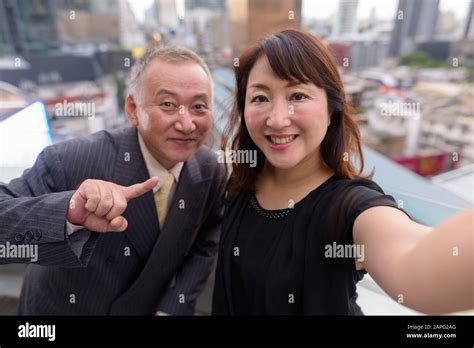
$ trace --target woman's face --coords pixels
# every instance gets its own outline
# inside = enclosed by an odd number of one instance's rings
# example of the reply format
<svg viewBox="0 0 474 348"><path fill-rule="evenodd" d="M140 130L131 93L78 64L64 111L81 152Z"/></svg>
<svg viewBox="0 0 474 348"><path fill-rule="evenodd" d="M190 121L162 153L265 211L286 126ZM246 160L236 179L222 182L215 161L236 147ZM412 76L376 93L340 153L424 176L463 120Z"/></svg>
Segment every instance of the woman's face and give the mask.
<svg viewBox="0 0 474 348"><path fill-rule="evenodd" d="M268 162L275 167L281 169L289 169L308 161L317 161L319 157L319 147L326 134L329 123L326 92L312 83L303 84L298 81L289 81L280 79L272 70L267 58L264 54L256 62L250 73L247 85L244 116L248 131L253 141L264 154Z"/></svg>

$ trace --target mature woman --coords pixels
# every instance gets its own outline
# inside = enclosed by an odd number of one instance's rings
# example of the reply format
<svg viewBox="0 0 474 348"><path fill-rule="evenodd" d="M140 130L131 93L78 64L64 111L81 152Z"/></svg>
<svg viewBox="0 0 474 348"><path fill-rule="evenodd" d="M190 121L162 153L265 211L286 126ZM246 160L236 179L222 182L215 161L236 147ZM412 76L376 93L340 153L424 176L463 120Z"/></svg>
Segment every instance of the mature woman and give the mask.
<svg viewBox="0 0 474 348"><path fill-rule="evenodd" d="M265 38L245 52L240 58L236 72L237 92L227 136L232 137L231 150L257 151L257 166L234 162L222 232L213 303L213 315L359 315L363 313L357 304L356 284L367 271L391 297L409 307L428 313L450 312L473 308L473 210L465 211L433 229L414 222L369 176L363 177L363 161L358 128L352 116L336 66L326 47L311 34L296 30L286 30ZM357 158L361 168L356 169L352 159Z"/></svg>

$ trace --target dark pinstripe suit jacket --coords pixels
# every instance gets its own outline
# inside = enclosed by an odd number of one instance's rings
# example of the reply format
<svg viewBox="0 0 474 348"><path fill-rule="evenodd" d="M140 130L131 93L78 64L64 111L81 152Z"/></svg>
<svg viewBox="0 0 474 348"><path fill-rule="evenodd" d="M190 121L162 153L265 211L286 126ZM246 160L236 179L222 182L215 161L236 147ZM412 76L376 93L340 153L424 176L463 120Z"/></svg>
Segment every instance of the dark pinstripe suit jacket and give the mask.
<svg viewBox="0 0 474 348"><path fill-rule="evenodd" d="M39 156L33 167L7 185L0 183L0 243L38 243L38 261L27 266L21 297L20 315L149 315L158 310L172 314L194 315L195 300L202 290L214 264L219 236L225 186L225 178L222 165L218 164L215 154L204 146L185 163L165 224L160 232L152 191L130 201L124 216L129 220L129 226L125 233L94 233L83 229L66 238L65 216L72 193L87 178L110 181L122 185L129 185L145 181L149 176L138 142L136 128L125 128L112 132L103 131L87 137L75 139L48 147ZM0 259L0 263L30 262L28 260Z"/></svg>

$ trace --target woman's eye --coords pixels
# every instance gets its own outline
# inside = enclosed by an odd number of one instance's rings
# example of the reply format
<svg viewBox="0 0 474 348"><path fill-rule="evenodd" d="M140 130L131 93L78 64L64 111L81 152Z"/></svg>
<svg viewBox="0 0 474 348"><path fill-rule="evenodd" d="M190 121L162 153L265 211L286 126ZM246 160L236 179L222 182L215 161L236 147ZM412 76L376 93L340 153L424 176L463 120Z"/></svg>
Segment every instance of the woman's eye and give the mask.
<svg viewBox="0 0 474 348"><path fill-rule="evenodd" d="M265 96L261 95L257 96L254 96L256 97L252 98L251 102L255 102L259 103L268 101L268 100Z"/></svg>
<svg viewBox="0 0 474 348"><path fill-rule="evenodd" d="M306 99L308 98L305 94L301 93L294 93L291 98L297 101L301 101Z"/></svg>

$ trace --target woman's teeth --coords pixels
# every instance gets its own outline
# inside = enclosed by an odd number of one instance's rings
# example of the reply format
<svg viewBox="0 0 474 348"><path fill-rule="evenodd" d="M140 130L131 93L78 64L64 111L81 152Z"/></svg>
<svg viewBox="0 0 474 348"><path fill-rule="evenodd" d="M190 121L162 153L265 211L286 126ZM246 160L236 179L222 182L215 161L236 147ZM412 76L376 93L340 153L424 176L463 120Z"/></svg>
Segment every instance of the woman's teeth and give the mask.
<svg viewBox="0 0 474 348"><path fill-rule="evenodd" d="M284 137L276 137L270 136L270 138L273 144L286 144L291 142L295 139L295 135L290 135L292 136Z"/></svg>

